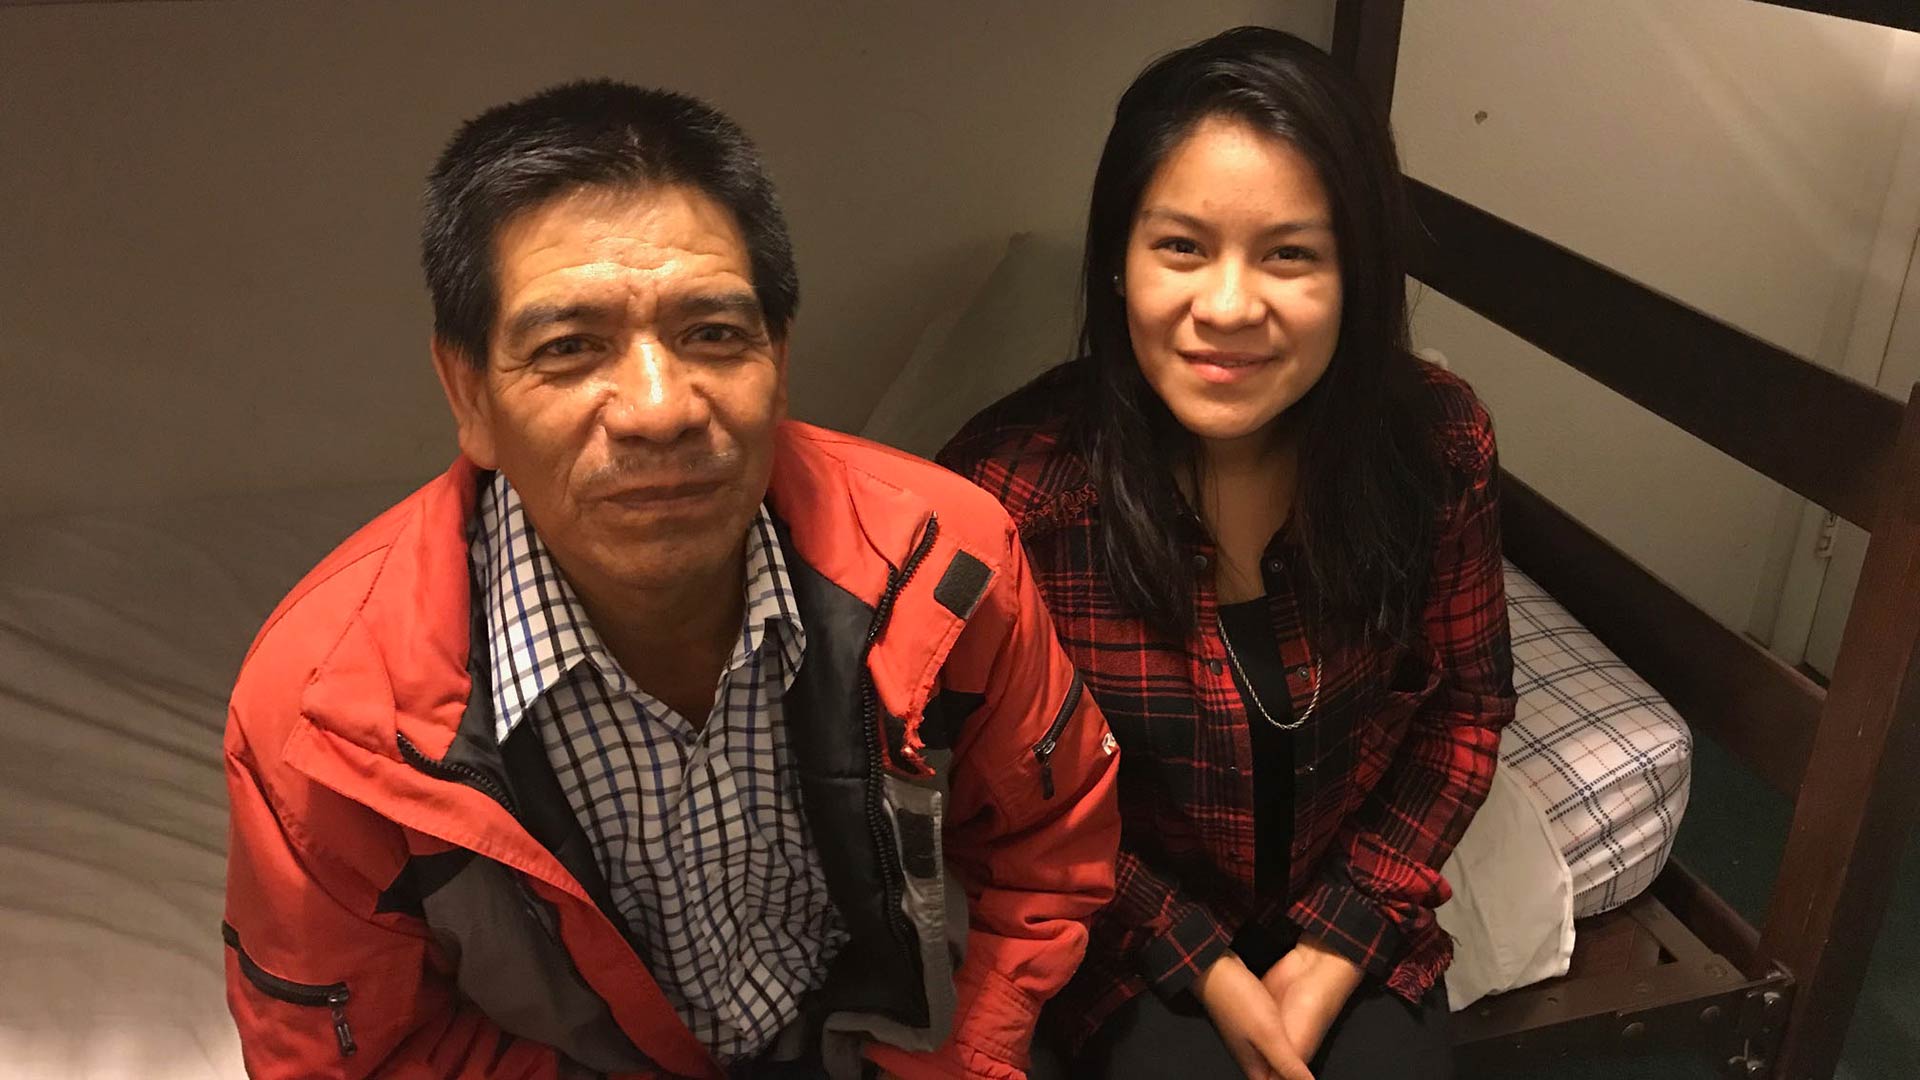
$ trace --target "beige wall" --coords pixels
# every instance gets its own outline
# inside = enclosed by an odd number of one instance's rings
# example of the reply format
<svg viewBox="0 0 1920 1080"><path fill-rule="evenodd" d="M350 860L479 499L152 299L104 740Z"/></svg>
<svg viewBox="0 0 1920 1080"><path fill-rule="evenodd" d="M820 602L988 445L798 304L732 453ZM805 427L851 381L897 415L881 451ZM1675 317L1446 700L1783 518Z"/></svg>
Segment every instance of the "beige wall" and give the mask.
<svg viewBox="0 0 1920 1080"><path fill-rule="evenodd" d="M1259 21L1328 40L1331 0L864 2L546 2L78 4L0 8L0 454L0 515L201 494L427 475L448 458L451 436L424 351L428 318L414 251L418 188L432 158L458 121L484 107L568 77L602 74L701 93L738 117L760 141L785 197L801 261L804 299L795 348L795 413L830 425L858 426L954 280L975 281L1015 229L1074 232L1114 98L1151 55L1233 24Z"/></svg>
<svg viewBox="0 0 1920 1080"><path fill-rule="evenodd" d="M1394 122L1409 173L1802 355L1840 368L1897 153L1901 124L1911 99L1890 67L1912 53L1894 48L1900 32L1739 0L1610 0L1606 4L1513 3L1508 0L1418 0L1407 5ZM1782 489L1441 297L1417 289L1416 342L1440 348L1492 406L1507 466L1733 626L1766 626L1785 571Z"/></svg>

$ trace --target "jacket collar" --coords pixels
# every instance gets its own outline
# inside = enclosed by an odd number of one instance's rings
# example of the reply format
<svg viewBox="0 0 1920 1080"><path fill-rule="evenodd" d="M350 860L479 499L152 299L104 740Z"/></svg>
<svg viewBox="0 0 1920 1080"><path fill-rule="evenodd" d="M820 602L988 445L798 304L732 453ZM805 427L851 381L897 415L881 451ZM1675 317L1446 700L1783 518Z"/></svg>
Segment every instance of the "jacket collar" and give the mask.
<svg viewBox="0 0 1920 1080"><path fill-rule="evenodd" d="M465 457L344 546L381 560L381 566L341 638L312 677L303 697L303 714L328 735L404 766L398 743L403 738L430 759L444 759L457 741L483 740L482 725L462 724L469 708L473 605L469 547L481 470ZM877 452L854 441L795 421L777 431L775 463L767 501L792 546L785 555L872 609L880 603L934 526L934 508L927 500L861 465L861 455ZM880 704L904 728L906 760L888 763L904 772L919 772L917 725L933 689L934 675L966 620L936 600L936 584L962 548L951 534L942 534L921 552L920 572L898 588L885 629L866 658ZM996 553L968 553L993 573L998 570Z"/></svg>

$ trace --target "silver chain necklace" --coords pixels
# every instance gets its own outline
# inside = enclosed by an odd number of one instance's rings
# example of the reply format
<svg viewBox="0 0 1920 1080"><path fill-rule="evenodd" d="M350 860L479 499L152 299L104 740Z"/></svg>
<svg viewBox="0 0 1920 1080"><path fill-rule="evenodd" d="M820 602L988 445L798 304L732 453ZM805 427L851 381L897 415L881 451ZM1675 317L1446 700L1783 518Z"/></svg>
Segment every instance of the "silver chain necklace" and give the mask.
<svg viewBox="0 0 1920 1080"><path fill-rule="evenodd" d="M1241 664L1227 634L1223 621L1216 611L1216 625L1222 643L1246 693L1262 717L1274 728L1285 731L1295 730L1306 722L1315 711L1320 695L1322 668L1322 659L1316 655L1314 662L1311 699L1306 709L1298 718L1286 723L1274 720L1255 690L1253 683Z"/></svg>

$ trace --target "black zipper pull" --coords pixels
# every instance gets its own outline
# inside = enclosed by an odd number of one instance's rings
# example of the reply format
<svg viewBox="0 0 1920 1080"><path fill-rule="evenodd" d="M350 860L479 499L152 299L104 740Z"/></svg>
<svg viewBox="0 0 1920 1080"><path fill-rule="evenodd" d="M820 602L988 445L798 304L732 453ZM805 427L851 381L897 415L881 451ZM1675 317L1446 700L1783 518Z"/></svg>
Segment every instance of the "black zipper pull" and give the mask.
<svg viewBox="0 0 1920 1080"><path fill-rule="evenodd" d="M342 1057L352 1057L357 1051L357 1047L345 1014L344 1007L349 997L349 991L344 986L330 993L327 1000L331 1010L332 1022Z"/></svg>
<svg viewBox="0 0 1920 1080"><path fill-rule="evenodd" d="M1076 710L1084 690L1082 679L1076 670L1058 711L1043 738L1032 747L1032 753L1040 769L1043 798L1049 800L1056 794L1051 764L1051 759L1066 725Z"/></svg>
<svg viewBox="0 0 1920 1080"><path fill-rule="evenodd" d="M223 921L221 926L223 941L233 949L243 975L260 992L274 999L305 1008L328 1006L341 1056L350 1057L356 1053L357 1047L346 1017L344 1008L351 995L345 982L323 985L299 983L277 976L260 968L242 946L238 933L230 924Z"/></svg>

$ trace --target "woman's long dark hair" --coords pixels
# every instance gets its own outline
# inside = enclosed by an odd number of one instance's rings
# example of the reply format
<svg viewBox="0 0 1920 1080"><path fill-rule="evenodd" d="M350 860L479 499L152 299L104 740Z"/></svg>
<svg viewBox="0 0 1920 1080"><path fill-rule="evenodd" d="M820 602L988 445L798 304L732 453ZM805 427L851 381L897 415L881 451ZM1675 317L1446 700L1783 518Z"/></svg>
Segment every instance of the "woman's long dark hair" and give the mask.
<svg viewBox="0 0 1920 1080"><path fill-rule="evenodd" d="M1095 402L1075 419L1069 437L1088 462L1100 492L1099 534L1109 573L1121 602L1162 631L1182 638L1194 628L1196 574L1176 523L1188 511L1175 472L1201 470L1197 439L1178 422L1141 373L1131 345L1124 298L1116 288L1142 193L1167 155L1203 119L1225 116L1287 142L1314 164L1330 199L1342 280L1343 312L1334 355L1322 379L1289 411L1300 435L1299 477L1291 516L1312 588L1305 614L1326 645L1411 640L1419 620L1436 508L1444 496L1445 477L1432 434L1434 407L1408 347L1404 238L1410 218L1391 136L1356 81L1315 46L1282 31L1244 26L1159 58L1136 79L1121 99L1095 176L1085 248L1081 350L1094 364Z"/></svg>

